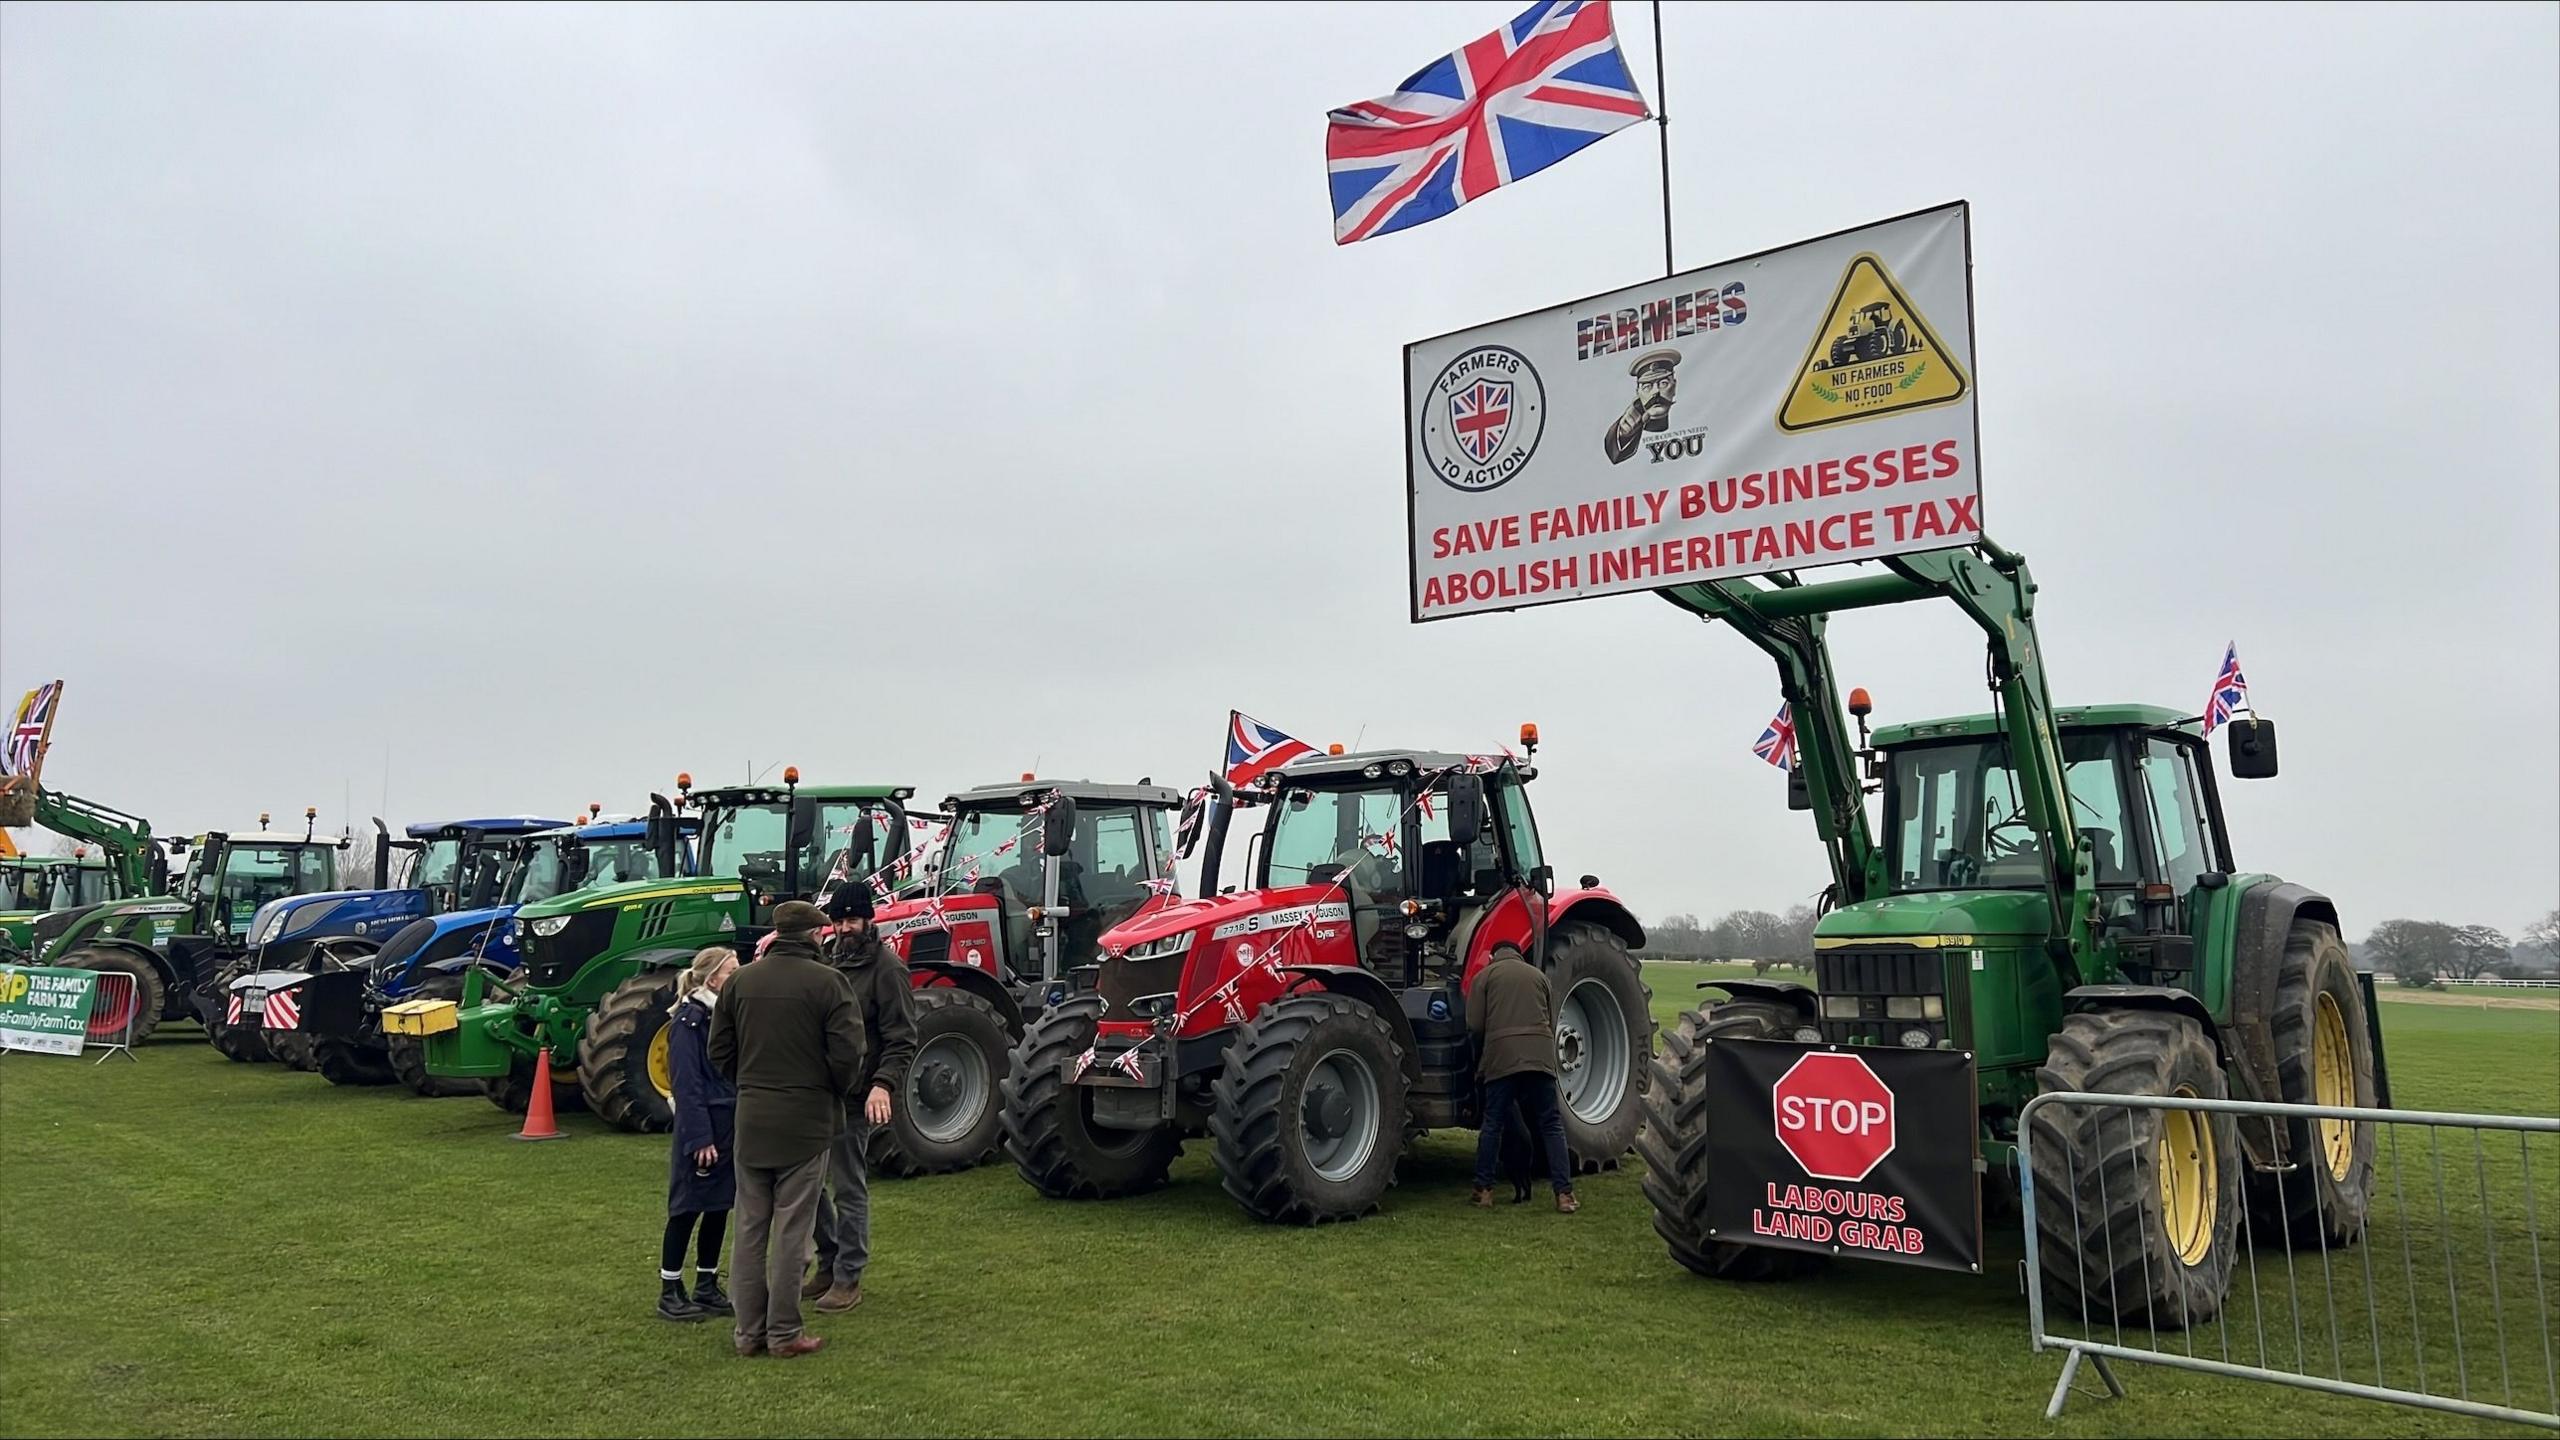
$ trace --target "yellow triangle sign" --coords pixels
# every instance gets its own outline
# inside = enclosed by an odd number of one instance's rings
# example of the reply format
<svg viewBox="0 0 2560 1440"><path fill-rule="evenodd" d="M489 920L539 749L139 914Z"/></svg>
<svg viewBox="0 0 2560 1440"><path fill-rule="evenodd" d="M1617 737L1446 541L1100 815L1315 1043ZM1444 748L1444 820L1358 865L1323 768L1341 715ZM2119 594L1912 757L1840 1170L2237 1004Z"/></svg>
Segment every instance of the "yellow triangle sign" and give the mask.
<svg viewBox="0 0 2560 1440"><path fill-rule="evenodd" d="M1822 327L1817 332L1776 420L1780 430L1794 433L1953 403L1968 393L1970 381L1875 254L1862 254L1850 261Z"/></svg>

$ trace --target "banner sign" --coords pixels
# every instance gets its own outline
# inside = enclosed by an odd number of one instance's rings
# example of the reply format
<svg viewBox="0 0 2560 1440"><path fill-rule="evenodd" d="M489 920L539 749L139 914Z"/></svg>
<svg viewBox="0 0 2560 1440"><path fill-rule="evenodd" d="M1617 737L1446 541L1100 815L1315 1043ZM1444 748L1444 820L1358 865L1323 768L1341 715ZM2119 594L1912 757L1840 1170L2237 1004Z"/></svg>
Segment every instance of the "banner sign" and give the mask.
<svg viewBox="0 0 2560 1440"><path fill-rule="evenodd" d="M1405 353L1411 616L1418 621L1971 544L1980 531L1968 207L1961 202L1407 345Z"/></svg>
<svg viewBox="0 0 2560 1440"><path fill-rule="evenodd" d="M84 1046L98 972L90 970L0 966L0 1049L64 1055L78 1055Z"/></svg>
<svg viewBox="0 0 2560 1440"><path fill-rule="evenodd" d="M1708 1054L1708 1113L1716 1117L1709 1138L1707 1217L1710 1235L1719 1241L1978 1273L1981 1256L1975 1076L1971 1056L1955 1051L1811 1045L1759 1040L1717 1040Z"/></svg>

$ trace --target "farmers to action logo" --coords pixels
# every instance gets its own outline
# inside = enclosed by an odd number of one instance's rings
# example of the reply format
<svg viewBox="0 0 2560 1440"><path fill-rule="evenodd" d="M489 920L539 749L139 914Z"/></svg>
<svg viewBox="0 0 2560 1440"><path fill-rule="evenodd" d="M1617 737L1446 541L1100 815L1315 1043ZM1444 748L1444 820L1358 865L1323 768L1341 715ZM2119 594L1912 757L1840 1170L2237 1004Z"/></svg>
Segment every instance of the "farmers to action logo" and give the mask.
<svg viewBox="0 0 2560 1440"><path fill-rule="evenodd" d="M1421 408L1420 442L1427 462L1443 484L1473 494L1498 487L1526 467L1542 436L1545 416L1544 388L1536 371L1519 352L1503 346L1478 346L1450 362L1432 383Z"/></svg>

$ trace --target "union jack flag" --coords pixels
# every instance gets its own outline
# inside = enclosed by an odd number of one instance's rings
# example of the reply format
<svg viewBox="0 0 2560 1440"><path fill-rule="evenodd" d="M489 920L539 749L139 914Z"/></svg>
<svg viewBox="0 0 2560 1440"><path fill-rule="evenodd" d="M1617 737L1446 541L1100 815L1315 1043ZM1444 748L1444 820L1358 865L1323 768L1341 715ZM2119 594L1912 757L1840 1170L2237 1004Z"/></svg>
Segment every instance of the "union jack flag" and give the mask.
<svg viewBox="0 0 2560 1440"><path fill-rule="evenodd" d="M1753 746L1754 753L1768 763L1782 770L1791 770L1796 757L1797 743L1796 731L1789 707L1783 702L1776 715Z"/></svg>
<svg viewBox="0 0 2560 1440"><path fill-rule="evenodd" d="M27 693L18 709L8 741L4 758L0 758L0 772L22 776L34 774L46 728L63 683L59 680L42 685Z"/></svg>
<svg viewBox="0 0 2560 1440"><path fill-rule="evenodd" d="M1071 1062L1065 1078L1067 1082L1072 1084L1078 1080L1092 1067L1097 1057L1096 1047L1089 1046L1086 1050L1076 1057Z"/></svg>
<svg viewBox="0 0 2560 1440"><path fill-rule="evenodd" d="M1131 1080L1143 1083L1145 1078L1139 1049L1134 1047L1122 1052L1113 1063L1115 1068L1128 1076Z"/></svg>
<svg viewBox="0 0 2560 1440"><path fill-rule="evenodd" d="M1449 397L1452 429L1461 448L1478 463L1488 462L1497 451L1508 432L1512 408L1512 387L1510 382L1479 379L1465 390Z"/></svg>
<svg viewBox="0 0 2560 1440"><path fill-rule="evenodd" d="M2208 739L2216 729L2230 721L2237 710L2249 709L2248 684L2236 656L2236 642L2230 642L2215 681L2203 718L2203 735Z"/></svg>
<svg viewBox="0 0 2560 1440"><path fill-rule="evenodd" d="M1315 752L1314 746L1231 709L1226 755L1226 778L1230 784L1241 785L1250 783L1268 771Z"/></svg>
<svg viewBox="0 0 2560 1440"><path fill-rule="evenodd" d="M1423 67L1386 96L1334 109L1328 116L1326 148L1338 245L1434 220L1501 185L1522 179L1651 114L1620 53L1607 0L1540 0L1504 26Z"/></svg>

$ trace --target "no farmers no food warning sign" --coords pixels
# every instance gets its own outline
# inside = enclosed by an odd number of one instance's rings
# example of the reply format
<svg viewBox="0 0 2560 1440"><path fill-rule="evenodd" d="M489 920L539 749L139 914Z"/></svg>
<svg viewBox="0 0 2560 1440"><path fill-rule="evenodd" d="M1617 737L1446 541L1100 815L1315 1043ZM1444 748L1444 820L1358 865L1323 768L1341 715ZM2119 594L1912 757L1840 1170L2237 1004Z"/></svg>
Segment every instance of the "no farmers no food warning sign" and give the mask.
<svg viewBox="0 0 2560 1440"><path fill-rule="evenodd" d="M1968 208L1960 202L1408 345L1405 352L1412 612L1416 621L1970 544L1981 528L1974 398Z"/></svg>

